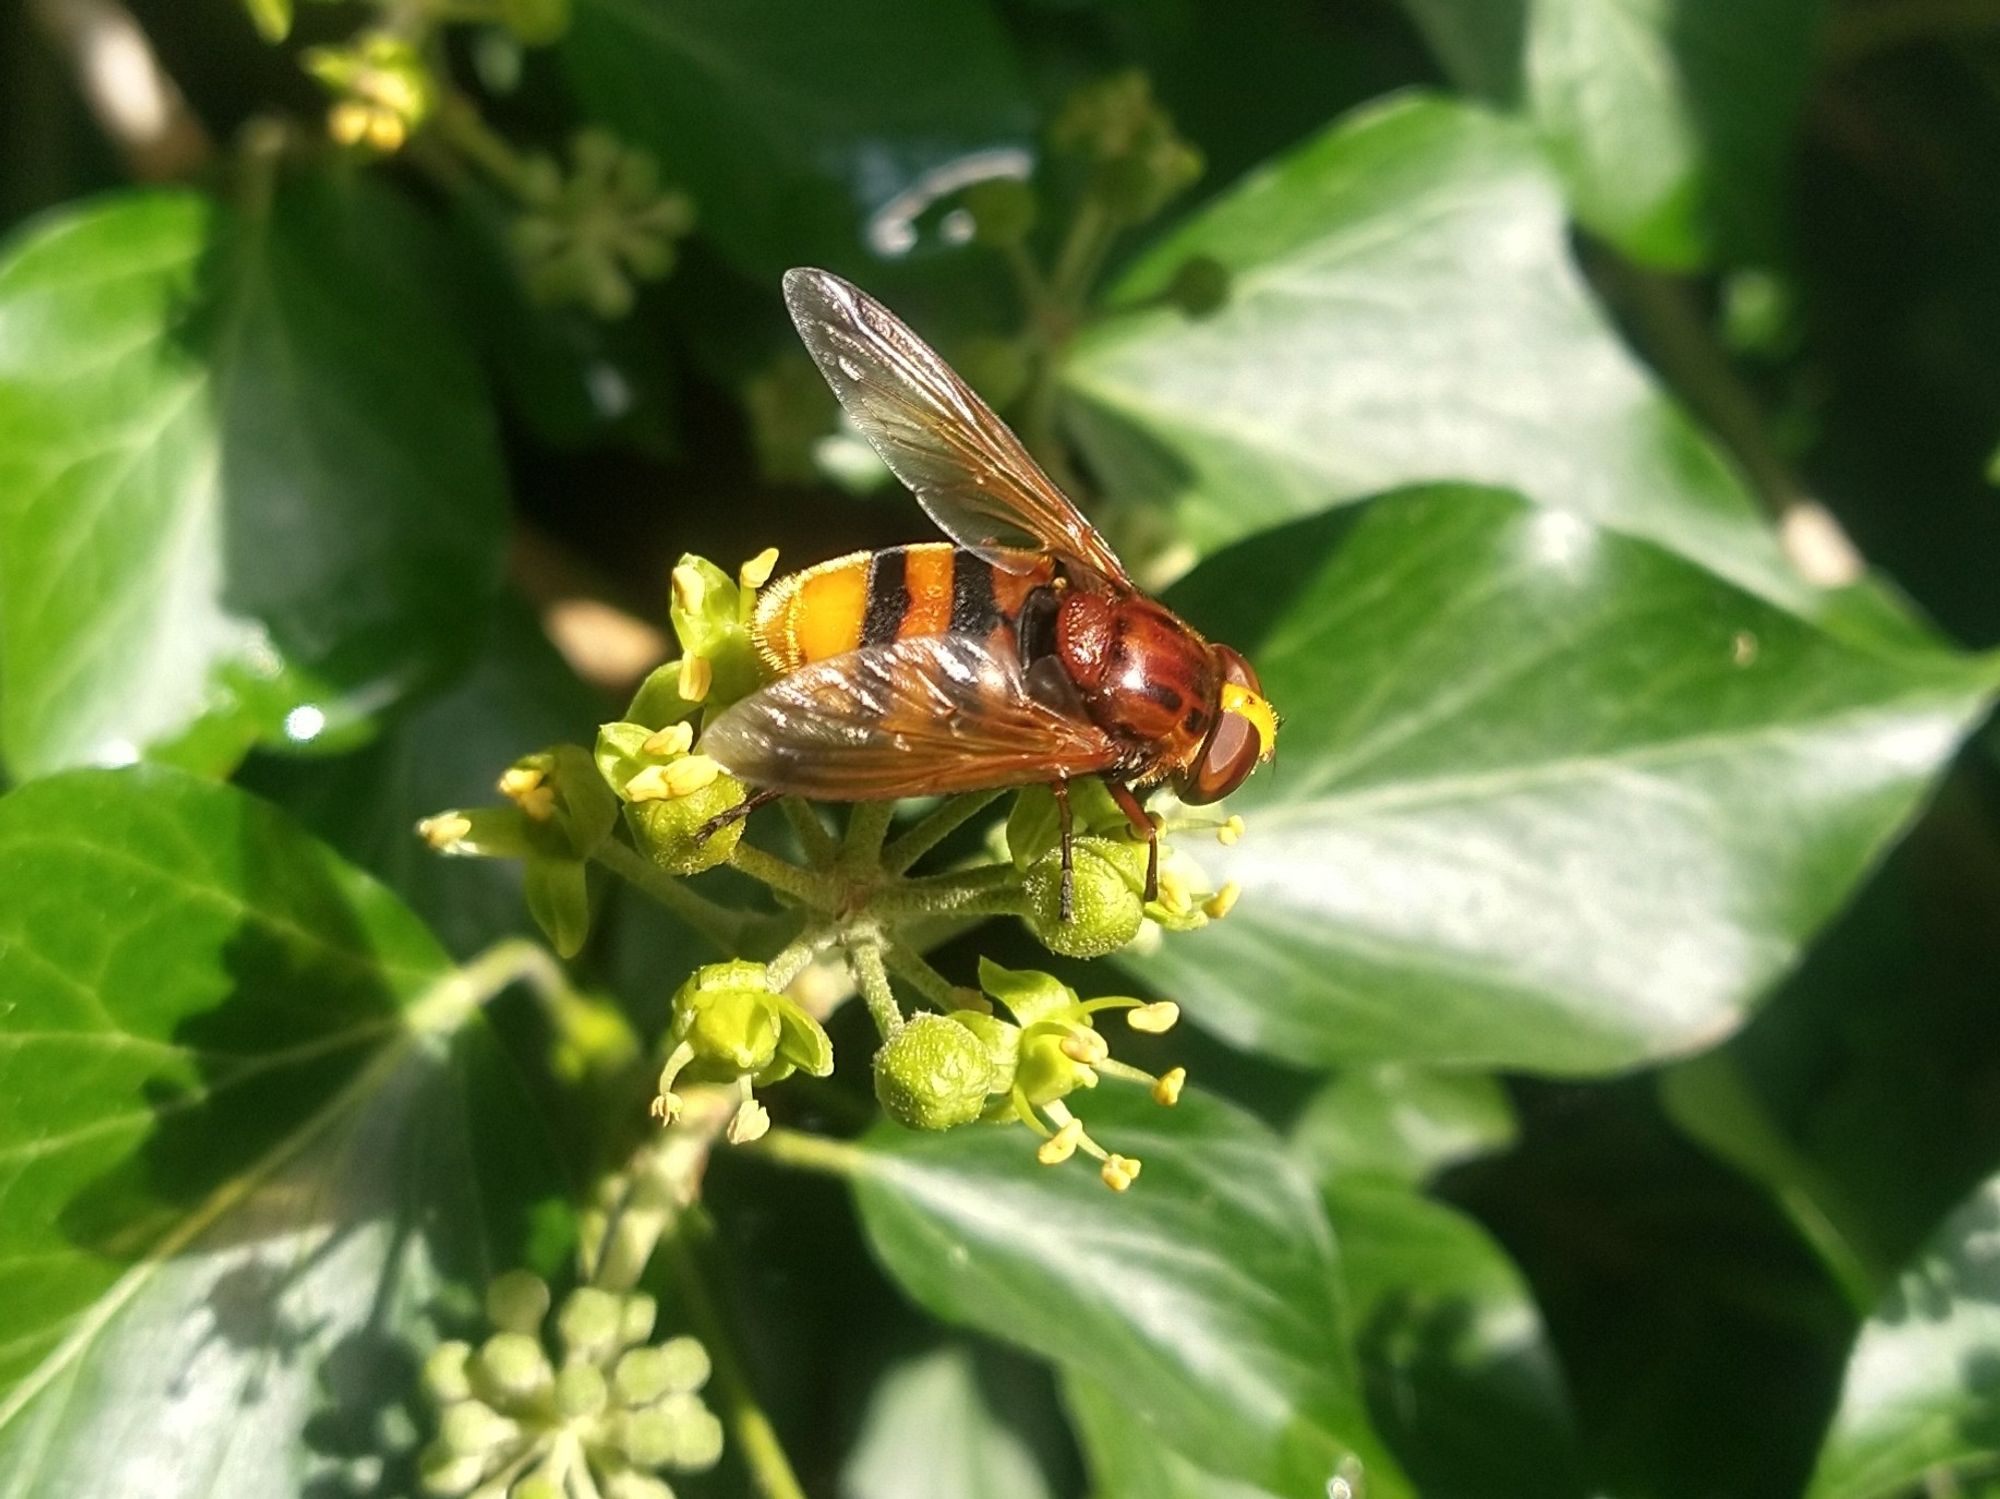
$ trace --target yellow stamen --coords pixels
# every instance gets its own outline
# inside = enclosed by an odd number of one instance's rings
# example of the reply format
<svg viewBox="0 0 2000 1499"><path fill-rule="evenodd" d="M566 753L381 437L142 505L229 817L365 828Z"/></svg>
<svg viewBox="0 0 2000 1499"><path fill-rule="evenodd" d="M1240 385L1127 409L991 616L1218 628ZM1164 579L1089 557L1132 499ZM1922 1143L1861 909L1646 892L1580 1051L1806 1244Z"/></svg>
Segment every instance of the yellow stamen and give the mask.
<svg viewBox="0 0 2000 1499"><path fill-rule="evenodd" d="M1083 1139L1083 1126L1080 1119L1071 1117L1059 1128L1055 1134L1041 1144L1037 1151L1037 1160L1044 1165L1058 1165L1071 1158Z"/></svg>
<svg viewBox="0 0 2000 1499"><path fill-rule="evenodd" d="M770 1116L762 1104L753 1098L745 1100L732 1118L725 1132L729 1143L739 1145L753 1142L767 1133L771 1124Z"/></svg>
<svg viewBox="0 0 2000 1499"><path fill-rule="evenodd" d="M689 702L702 702L706 697L712 684L713 677L712 666L707 659L698 655L689 655L682 658L677 679L677 690L683 700Z"/></svg>
<svg viewBox="0 0 2000 1499"><path fill-rule="evenodd" d="M1217 842L1230 847L1240 841L1246 829L1243 818L1237 815L1231 815L1217 831Z"/></svg>
<svg viewBox="0 0 2000 1499"><path fill-rule="evenodd" d="M721 773L721 766L709 756L691 755L671 762L662 767L669 794L674 797L686 796L703 789L714 782Z"/></svg>
<svg viewBox="0 0 2000 1499"><path fill-rule="evenodd" d="M700 611L705 595L705 582L700 572L690 565L683 564L675 567L671 574L671 585L675 605L685 613L693 614Z"/></svg>
<svg viewBox="0 0 2000 1499"><path fill-rule="evenodd" d="M407 127L402 119L393 114L378 110L371 114L368 131L368 141L373 148L386 155L397 151L407 138Z"/></svg>
<svg viewBox="0 0 2000 1499"><path fill-rule="evenodd" d="M1192 907L1192 897L1185 880L1176 870L1169 867L1160 869L1158 877L1158 889L1160 901L1170 913L1177 915L1184 914Z"/></svg>
<svg viewBox="0 0 2000 1499"><path fill-rule="evenodd" d="M368 133L370 125L370 112L364 104L350 100L333 105L328 116L328 131L333 140L344 146L352 146L360 143Z"/></svg>
<svg viewBox="0 0 2000 1499"><path fill-rule="evenodd" d="M1058 1045L1062 1053L1073 1061L1089 1066L1102 1061L1109 1055L1109 1048L1103 1037L1093 1030L1079 1027L1065 1036Z"/></svg>
<svg viewBox="0 0 2000 1499"><path fill-rule="evenodd" d="M544 771L532 767L516 766L503 773L497 784L499 791L517 804L528 816L538 821L547 821L555 811L553 788L547 785Z"/></svg>
<svg viewBox="0 0 2000 1499"><path fill-rule="evenodd" d="M1219 920L1227 915L1236 904L1241 892L1240 883L1229 880L1204 903L1203 910L1210 918Z"/></svg>
<svg viewBox="0 0 2000 1499"><path fill-rule="evenodd" d="M693 728L688 722L679 722L667 726L649 736L640 747L645 755L664 758L685 753L691 748L693 741Z"/></svg>
<svg viewBox="0 0 2000 1499"><path fill-rule="evenodd" d="M1139 1006L1127 1012L1126 1021L1132 1029L1148 1034L1162 1034L1173 1028L1180 1016L1178 1005L1171 1001L1161 1001Z"/></svg>
<svg viewBox="0 0 2000 1499"><path fill-rule="evenodd" d="M540 769L524 766L517 766L509 769L502 774L497 783L497 788L501 794L515 800L541 786L545 779L545 773Z"/></svg>
<svg viewBox="0 0 2000 1499"><path fill-rule="evenodd" d="M759 588L767 582L773 573L779 554L777 547L768 547L743 564L739 572L739 582L742 587L749 589Z"/></svg>
<svg viewBox="0 0 2000 1499"><path fill-rule="evenodd" d="M651 1117L660 1121L663 1126L673 1123L681 1114L683 1107L683 1101L679 1095L671 1092L663 1092L653 1099L650 1110Z"/></svg>
<svg viewBox="0 0 2000 1499"><path fill-rule="evenodd" d="M638 803L670 799L674 794L669 782L667 765L651 765L643 768L629 779L625 788L625 796L628 801Z"/></svg>
<svg viewBox="0 0 2000 1499"><path fill-rule="evenodd" d="M418 833L432 848L442 851L449 851L471 832L472 825L469 819L457 812L446 812L424 819L418 823Z"/></svg>
<svg viewBox="0 0 2000 1499"><path fill-rule="evenodd" d="M1112 1190L1121 1193L1129 1189L1138 1178L1142 1169L1142 1162L1136 1158L1125 1157L1114 1153L1105 1157L1100 1173L1103 1183Z"/></svg>
<svg viewBox="0 0 2000 1499"><path fill-rule="evenodd" d="M1258 736L1260 761L1269 760L1274 752L1278 724L1275 712L1264 698L1240 684L1231 682L1223 685L1220 696L1220 705L1225 712L1234 713L1248 721Z"/></svg>
<svg viewBox="0 0 2000 1499"><path fill-rule="evenodd" d="M1187 1074L1185 1067L1176 1067L1163 1074L1155 1081L1152 1091L1153 1100L1162 1107L1172 1107L1177 1105L1186 1081Z"/></svg>

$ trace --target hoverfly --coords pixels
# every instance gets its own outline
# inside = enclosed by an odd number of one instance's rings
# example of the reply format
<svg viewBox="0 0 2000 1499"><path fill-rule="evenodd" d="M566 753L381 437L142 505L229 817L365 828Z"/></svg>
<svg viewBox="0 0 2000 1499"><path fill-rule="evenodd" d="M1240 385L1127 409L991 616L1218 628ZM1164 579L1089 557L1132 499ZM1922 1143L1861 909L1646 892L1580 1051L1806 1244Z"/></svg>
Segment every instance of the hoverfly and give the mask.
<svg viewBox="0 0 2000 1499"><path fill-rule="evenodd" d="M805 345L855 424L950 540L846 555L776 581L759 599L751 635L772 682L724 711L704 732L702 750L758 792L752 804L786 793L826 801L862 801L1050 783L1061 815L1064 919L1070 909L1070 777L1099 775L1150 850L1147 899L1157 896L1158 835L1132 788L1171 783L1186 803L1211 803L1232 792L1273 749L1277 720L1248 661L1232 648L1214 644L1136 586L1106 542L1032 459L1011 430L931 348L877 301L828 271L800 268L784 276L785 301Z"/></svg>

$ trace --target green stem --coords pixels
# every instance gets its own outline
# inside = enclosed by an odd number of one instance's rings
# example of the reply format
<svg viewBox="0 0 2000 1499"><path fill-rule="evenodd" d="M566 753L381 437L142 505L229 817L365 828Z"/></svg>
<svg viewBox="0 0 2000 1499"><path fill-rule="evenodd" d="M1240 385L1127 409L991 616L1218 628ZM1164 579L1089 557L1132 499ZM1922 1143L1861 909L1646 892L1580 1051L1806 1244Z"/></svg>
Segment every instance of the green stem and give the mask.
<svg viewBox="0 0 2000 1499"><path fill-rule="evenodd" d="M441 100L433 118L435 127L442 138L498 185L519 200L526 198L526 159L487 125L476 106L463 96L453 93Z"/></svg>
<svg viewBox="0 0 2000 1499"><path fill-rule="evenodd" d="M981 866L971 870L898 882L875 891L868 900L868 915L893 919L924 915L945 916L954 915L975 916L1026 913L1028 900L1020 887L1018 871L1008 862Z"/></svg>
<svg viewBox="0 0 2000 1499"><path fill-rule="evenodd" d="M804 904L821 909L831 909L835 902L834 888L826 878L748 844L739 842L731 857L730 864L743 873Z"/></svg>
<svg viewBox="0 0 2000 1499"><path fill-rule="evenodd" d="M773 957L767 964L767 980L772 990L781 992L787 988L831 940L829 932L823 928L813 928L800 936Z"/></svg>
<svg viewBox="0 0 2000 1499"><path fill-rule="evenodd" d="M788 796L780 798L779 805L793 828L808 862L816 867L833 863L838 847L814 808L801 798Z"/></svg>
<svg viewBox="0 0 2000 1499"><path fill-rule="evenodd" d="M895 999L884 963L882 949L874 940L849 942L846 949L857 984L879 1033L887 1041L904 1025L904 1017Z"/></svg>
<svg viewBox="0 0 2000 1499"><path fill-rule="evenodd" d="M735 1447L763 1499L807 1499L768 1414L759 1403L749 1381L733 1332L712 1292L705 1263L712 1252L713 1228L700 1207L690 1207L682 1216L677 1232L666 1240L679 1288L696 1328L711 1357L723 1417L734 1437Z"/></svg>
<svg viewBox="0 0 2000 1499"><path fill-rule="evenodd" d="M884 839L894 816L896 803L892 801L858 802L851 808L839 857L840 867L851 873L864 873L878 868Z"/></svg>
<svg viewBox="0 0 2000 1499"><path fill-rule="evenodd" d="M904 944L891 942L886 948L885 955L889 967L942 1011L960 1008L959 996L948 979L922 956Z"/></svg>
<svg viewBox="0 0 2000 1499"><path fill-rule="evenodd" d="M949 798L922 818L906 832L889 843L883 852L881 866L884 872L894 875L902 874L956 830L1003 794L1001 789L963 793Z"/></svg>
<svg viewBox="0 0 2000 1499"><path fill-rule="evenodd" d="M606 838L592 854L592 860L639 889L709 941L720 952L732 956L742 941L744 917L686 888L679 878L665 873L634 848L614 838Z"/></svg>
<svg viewBox="0 0 2000 1499"><path fill-rule="evenodd" d="M763 1138L742 1150L745 1155L765 1158L786 1167L846 1178L855 1175L861 1167L863 1155L860 1149L851 1143L782 1126L774 1126Z"/></svg>

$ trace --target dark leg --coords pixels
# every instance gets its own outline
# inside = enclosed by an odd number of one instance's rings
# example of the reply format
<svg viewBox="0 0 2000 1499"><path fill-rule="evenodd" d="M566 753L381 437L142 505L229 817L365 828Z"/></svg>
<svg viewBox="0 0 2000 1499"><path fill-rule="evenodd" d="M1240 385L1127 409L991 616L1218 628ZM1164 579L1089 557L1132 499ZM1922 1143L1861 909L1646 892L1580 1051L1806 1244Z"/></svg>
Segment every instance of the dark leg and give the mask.
<svg viewBox="0 0 2000 1499"><path fill-rule="evenodd" d="M1135 836L1147 838L1149 849L1148 864L1144 899L1149 902L1158 899L1158 869L1159 851L1158 832L1131 788L1124 784L1108 779L1105 783L1117 803L1128 819L1128 823Z"/></svg>
<svg viewBox="0 0 2000 1499"><path fill-rule="evenodd" d="M782 793L774 789L760 789L752 792L745 800L707 820L696 832L697 842L705 842L719 832L733 823L746 818L754 811L778 799Z"/></svg>
<svg viewBox="0 0 2000 1499"><path fill-rule="evenodd" d="M1073 918L1072 815L1067 781L1060 778L1050 783L1059 812L1061 876L1059 903L1059 914L1062 922L1069 923Z"/></svg>

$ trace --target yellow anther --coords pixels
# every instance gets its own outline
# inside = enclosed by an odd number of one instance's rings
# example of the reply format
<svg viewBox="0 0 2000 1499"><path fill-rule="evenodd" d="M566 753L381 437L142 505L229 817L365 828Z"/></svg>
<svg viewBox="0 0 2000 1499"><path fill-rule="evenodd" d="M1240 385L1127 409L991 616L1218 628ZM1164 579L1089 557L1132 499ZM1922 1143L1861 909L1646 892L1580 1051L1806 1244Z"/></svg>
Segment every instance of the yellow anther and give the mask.
<svg viewBox="0 0 2000 1499"><path fill-rule="evenodd" d="M725 1133L729 1143L739 1145L753 1142L767 1133L771 1124L770 1116L762 1104L752 1098L744 1101L730 1121Z"/></svg>
<svg viewBox="0 0 2000 1499"><path fill-rule="evenodd" d="M1160 870L1157 883L1160 901L1170 913L1177 915L1185 914L1192 906L1192 895L1183 876L1177 871L1169 867Z"/></svg>
<svg viewBox="0 0 2000 1499"><path fill-rule="evenodd" d="M686 753L691 748L693 741L693 728L689 723L681 722L667 726L649 736L640 747L643 754L663 758Z"/></svg>
<svg viewBox="0 0 2000 1499"><path fill-rule="evenodd" d="M365 104L349 100L333 105L328 114L328 131L331 138L341 145L350 146L357 145L368 135L371 122L371 112Z"/></svg>
<svg viewBox="0 0 2000 1499"><path fill-rule="evenodd" d="M472 824L468 818L458 812L446 812L424 819L418 823L418 833L432 848L442 851L450 850L471 832Z"/></svg>
<svg viewBox="0 0 2000 1499"><path fill-rule="evenodd" d="M1124 1192L1132 1186L1141 1173L1142 1163L1139 1159L1127 1157L1113 1153L1106 1157L1101 1168L1100 1175L1105 1185L1115 1192Z"/></svg>
<svg viewBox="0 0 2000 1499"><path fill-rule="evenodd" d="M503 773L497 784L499 791L513 801L531 818L538 821L546 821L553 816L555 807L553 788L547 784L544 772L536 768L516 766Z"/></svg>
<svg viewBox="0 0 2000 1499"><path fill-rule="evenodd" d="M675 566L671 574L671 585L675 606L690 615L700 611L705 595L705 582L700 572L690 565L683 564Z"/></svg>
<svg viewBox="0 0 2000 1499"><path fill-rule="evenodd" d="M1079 1028L1064 1036L1058 1046L1062 1053L1073 1061L1089 1066L1104 1061L1109 1055L1108 1045L1100 1034L1091 1029Z"/></svg>
<svg viewBox="0 0 2000 1499"><path fill-rule="evenodd" d="M683 1101L679 1095L669 1091L658 1095L653 1099L650 1110L651 1116L665 1125L673 1123L680 1116L683 1106Z"/></svg>
<svg viewBox="0 0 2000 1499"><path fill-rule="evenodd" d="M1171 1001L1160 1001L1136 1007L1125 1014L1127 1023L1132 1029L1148 1034L1161 1034L1173 1028L1180 1017L1179 1005Z"/></svg>
<svg viewBox="0 0 2000 1499"><path fill-rule="evenodd" d="M712 666L705 657L691 654L681 659L677 681L677 691L683 700L689 702L702 702L706 697L712 684L713 676Z"/></svg>
<svg viewBox="0 0 2000 1499"><path fill-rule="evenodd" d="M501 794L515 800L543 785L546 774L540 769L524 766L515 766L502 773L497 783L497 788Z"/></svg>
<svg viewBox="0 0 2000 1499"><path fill-rule="evenodd" d="M631 777L626 784L624 795L629 802L639 803L670 799L674 794L668 779L667 765L651 765L643 768Z"/></svg>
<svg viewBox="0 0 2000 1499"><path fill-rule="evenodd" d="M755 589L764 585L773 573L779 554L777 547L768 547L743 564L739 572L739 583L744 588Z"/></svg>
<svg viewBox="0 0 2000 1499"><path fill-rule="evenodd" d="M1237 815L1231 815L1217 831L1217 841L1226 846L1234 845L1241 839L1245 831L1244 819Z"/></svg>
<svg viewBox="0 0 2000 1499"><path fill-rule="evenodd" d="M1221 919L1232 910L1240 896L1241 888L1237 881L1228 881L1204 903L1203 910L1212 919Z"/></svg>
<svg viewBox="0 0 2000 1499"><path fill-rule="evenodd" d="M1037 1151L1037 1159L1041 1164L1051 1166L1063 1163L1074 1155L1083 1138L1082 1120L1072 1117L1058 1129L1056 1133L1041 1144Z"/></svg>
<svg viewBox="0 0 2000 1499"><path fill-rule="evenodd" d="M1186 1081L1186 1068L1176 1066L1156 1079L1152 1091L1153 1100L1162 1107L1172 1107L1177 1105Z"/></svg>
<svg viewBox="0 0 2000 1499"><path fill-rule="evenodd" d="M686 796L703 789L714 782L721 773L720 764L708 756L690 755L670 762L661 767L670 797Z"/></svg>

